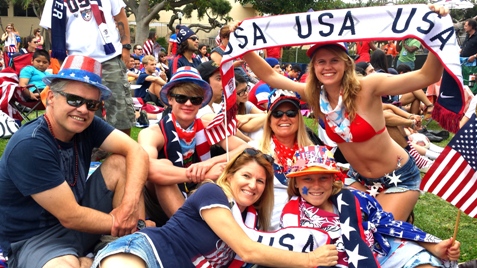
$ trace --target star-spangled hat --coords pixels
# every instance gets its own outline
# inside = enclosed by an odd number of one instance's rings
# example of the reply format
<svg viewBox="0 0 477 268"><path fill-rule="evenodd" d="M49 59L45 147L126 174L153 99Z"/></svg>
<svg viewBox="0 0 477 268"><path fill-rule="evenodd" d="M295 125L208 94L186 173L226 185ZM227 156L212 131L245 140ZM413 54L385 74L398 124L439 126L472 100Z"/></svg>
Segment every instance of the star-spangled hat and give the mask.
<svg viewBox="0 0 477 268"><path fill-rule="evenodd" d="M160 94L160 98L163 103L169 106L168 98L167 97L169 90L170 90L177 85L183 83L194 83L199 85L204 91L204 98L201 107L207 106L212 97L212 90L210 86L207 82L202 79L198 71L194 68L190 66L185 66L178 69L176 73L172 76L169 82L164 85L161 89Z"/></svg>
<svg viewBox="0 0 477 268"><path fill-rule="evenodd" d="M300 107L300 103L294 92L292 91L280 89L274 89L269 95L268 100L268 104L267 111L269 112L273 112L275 108L276 108L280 105L287 102L293 104L299 111Z"/></svg>
<svg viewBox="0 0 477 268"><path fill-rule="evenodd" d="M289 172L286 176L291 178L301 176L313 174L328 173L341 173L337 166L333 153L324 146L306 146L296 151L294 157L294 164L290 168Z"/></svg>
<svg viewBox="0 0 477 268"><path fill-rule="evenodd" d="M61 79L77 81L89 84L98 88L101 93L101 97L103 100L109 98L112 94L109 88L101 84L102 67L101 63L92 58L86 56L76 55L71 55L66 58L57 74L48 75L43 78L43 82L47 85L49 85L56 79Z"/></svg>

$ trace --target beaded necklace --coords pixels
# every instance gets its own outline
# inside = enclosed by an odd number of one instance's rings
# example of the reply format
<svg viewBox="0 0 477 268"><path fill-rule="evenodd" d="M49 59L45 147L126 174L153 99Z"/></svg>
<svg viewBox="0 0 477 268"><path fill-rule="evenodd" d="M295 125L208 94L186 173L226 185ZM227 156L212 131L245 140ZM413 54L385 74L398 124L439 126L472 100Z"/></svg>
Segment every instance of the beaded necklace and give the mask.
<svg viewBox="0 0 477 268"><path fill-rule="evenodd" d="M73 183L67 182L71 187L74 187L77 183L78 175L79 157L78 153L77 146L76 138L74 138L74 143L75 163L75 175ZM48 126L48 128L52 135L57 145L59 150L63 150L57 140L52 128L50 121L46 114L44 116L46 122Z"/></svg>

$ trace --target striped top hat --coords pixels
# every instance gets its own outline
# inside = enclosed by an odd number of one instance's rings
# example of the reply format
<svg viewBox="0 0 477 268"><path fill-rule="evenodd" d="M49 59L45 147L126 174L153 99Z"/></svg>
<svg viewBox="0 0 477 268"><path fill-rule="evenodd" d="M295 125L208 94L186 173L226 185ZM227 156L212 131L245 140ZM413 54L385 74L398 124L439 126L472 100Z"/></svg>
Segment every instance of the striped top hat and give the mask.
<svg viewBox="0 0 477 268"><path fill-rule="evenodd" d="M190 66L185 66L178 69L176 73L171 77L170 81L163 86L160 92L160 98L162 102L166 105L170 105L167 97L168 93L171 89L179 84L186 83L194 83L199 85L204 91L204 99L201 105L201 107L207 106L212 97L212 90L210 86L207 82L202 79L198 71L194 68Z"/></svg>
<svg viewBox="0 0 477 268"><path fill-rule="evenodd" d="M101 94L101 99L107 99L112 95L111 90L107 87L101 84L101 80L102 68L101 63L92 58L86 56L76 55L71 55L66 58L57 74L48 75L43 78L43 82L47 85L51 84L53 80L57 79L61 79L77 81L89 84L96 87L100 90Z"/></svg>
<svg viewBox="0 0 477 268"><path fill-rule="evenodd" d="M315 174L328 173L339 173L340 171L337 166L333 153L326 148L326 146L307 146L301 148L295 152L294 159L294 164L290 167L289 172L286 176L290 178L301 176Z"/></svg>

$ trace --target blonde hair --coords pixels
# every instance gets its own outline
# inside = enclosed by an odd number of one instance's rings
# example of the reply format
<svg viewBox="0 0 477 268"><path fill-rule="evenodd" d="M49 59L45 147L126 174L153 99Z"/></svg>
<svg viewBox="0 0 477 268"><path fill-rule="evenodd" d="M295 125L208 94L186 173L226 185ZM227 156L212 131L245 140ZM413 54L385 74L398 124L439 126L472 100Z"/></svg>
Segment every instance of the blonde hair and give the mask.
<svg viewBox="0 0 477 268"><path fill-rule="evenodd" d="M341 83L343 90L343 103L351 121L353 120L356 114L357 107L355 102L357 95L361 89L361 86L355 71L355 66L354 62L343 49L336 45L324 45L316 50L308 66L309 74L306 81L305 90L305 96L314 112L322 116L320 108L320 93L323 84L319 81L315 74L315 70L314 63L316 55L316 52L322 49L326 49L336 55L345 62L345 71Z"/></svg>
<svg viewBox="0 0 477 268"><path fill-rule="evenodd" d="M298 177L289 177L288 180L288 185L287 189L288 199L290 199L294 196L300 196L300 194L299 190L296 186L296 178ZM340 192L343 187L343 182L335 179L337 178L336 174L332 174L333 178L334 176L334 181L332 187L332 191L331 195L335 195L339 192ZM320 173L315 173L318 174Z"/></svg>
<svg viewBox="0 0 477 268"><path fill-rule="evenodd" d="M145 65L152 61L156 61L155 57L151 55L147 55L143 57L142 61L143 65Z"/></svg>
<svg viewBox="0 0 477 268"><path fill-rule="evenodd" d="M271 144L271 139L273 132L270 126L271 115L271 111L267 111L267 123L264 125L262 138L258 144L258 148L264 153L268 154L273 155L276 160L275 153L271 149L270 142ZM296 117L298 121L298 127L296 137L298 147L303 147L311 145L314 145L310 139L307 133L305 123L303 118L300 113Z"/></svg>
<svg viewBox="0 0 477 268"><path fill-rule="evenodd" d="M216 184L221 187L228 198L232 200L233 196L232 191L230 187L230 183L228 179L236 173L243 166L248 163L254 161L263 168L264 168L266 175L265 189L259 199L253 205L258 214L259 230L269 230L270 227L271 215L274 203L274 185L273 187L274 174L272 164L265 159L262 152L257 150L258 154L251 155L244 152L237 156L227 164L221 176L217 179Z"/></svg>

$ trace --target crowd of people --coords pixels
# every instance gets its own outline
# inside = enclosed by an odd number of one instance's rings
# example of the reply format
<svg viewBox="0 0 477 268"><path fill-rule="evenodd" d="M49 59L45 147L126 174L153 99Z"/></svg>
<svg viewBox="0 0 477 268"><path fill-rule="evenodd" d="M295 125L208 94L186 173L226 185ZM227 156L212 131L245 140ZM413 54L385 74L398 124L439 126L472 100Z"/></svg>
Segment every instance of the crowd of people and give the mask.
<svg viewBox="0 0 477 268"><path fill-rule="evenodd" d="M45 114L23 126L10 139L0 160L0 246L9 267L248 267L252 265L263 267L456 267L460 254L460 242L453 238L442 240L413 225L413 210L419 198L421 176L443 150L439 146L420 143L424 122L434 106L421 89L440 81L444 68L439 59L430 52L422 67L415 70L415 54L420 45L416 39L389 41L380 47L378 42L356 42L356 56L350 56L348 43L324 42L312 44L306 53L310 60L306 70L297 64L282 64L283 47L264 50L264 57L250 51L234 61L237 133L222 138L213 145L205 130L224 108L224 90L220 65L235 26L221 26L214 49L200 43L197 34L186 25L177 25L167 48L161 48L153 31L143 43L131 45L124 3L120 0L102 1L100 10L103 20L101 25L77 18L80 11L67 9L62 18L56 18L52 0L47 0L40 26L52 31L52 52L45 51L40 29L35 30L21 50L13 24L8 24L2 40L9 53L32 54L31 64L19 72L23 97L33 100L46 99ZM162 109L154 117L157 121L140 131L136 143L129 134L141 113L133 107L133 97ZM90 164L99 150L106 153L99 168L90 171ZM53 58L63 62L58 72L46 72ZM304 124L306 115L316 121L317 129L311 129ZM431 10L445 17L449 10L431 5ZM397 59L396 69L386 63L386 53ZM469 31L463 50L471 47L473 32ZM88 31L88 40L79 40L74 33ZM468 28L476 29L477 23L469 22ZM105 33L97 28L118 29ZM283 239L293 240L283 247ZM31 83L38 91L28 90Z"/></svg>

